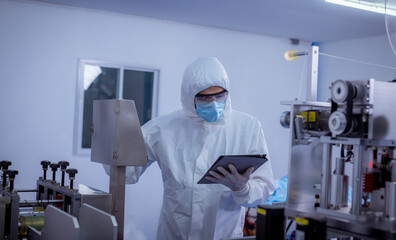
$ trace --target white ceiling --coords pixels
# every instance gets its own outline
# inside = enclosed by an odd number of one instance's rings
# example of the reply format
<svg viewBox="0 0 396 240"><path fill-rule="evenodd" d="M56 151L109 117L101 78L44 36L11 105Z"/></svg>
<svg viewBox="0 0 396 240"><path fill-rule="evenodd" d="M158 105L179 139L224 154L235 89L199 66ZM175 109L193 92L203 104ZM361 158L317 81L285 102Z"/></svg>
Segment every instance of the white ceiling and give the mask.
<svg viewBox="0 0 396 240"><path fill-rule="evenodd" d="M54 3L109 11L187 23L235 30L281 37L298 39L311 42L325 42L367 37L386 34L384 19L383 15L336 5L324 2L324 0L35 0L37 1ZM378 2L380 0L370 0Z"/></svg>

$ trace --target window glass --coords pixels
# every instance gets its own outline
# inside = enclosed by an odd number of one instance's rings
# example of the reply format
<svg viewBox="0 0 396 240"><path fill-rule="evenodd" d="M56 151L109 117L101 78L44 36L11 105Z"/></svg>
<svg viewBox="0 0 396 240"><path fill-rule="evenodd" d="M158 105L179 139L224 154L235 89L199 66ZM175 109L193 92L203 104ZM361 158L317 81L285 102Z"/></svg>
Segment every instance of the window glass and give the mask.
<svg viewBox="0 0 396 240"><path fill-rule="evenodd" d="M115 99L117 96L117 85L119 81L119 69L113 68L102 67L91 65L85 65L84 72L84 90L83 123L82 144L82 148L91 148L91 132L90 130L92 125L93 103L94 100L103 99Z"/></svg>
<svg viewBox="0 0 396 240"><path fill-rule="evenodd" d="M134 100L141 125L144 124L156 115L156 101L157 97L156 86L158 86L158 70L153 69L126 67L119 65L90 61L80 60L79 83L77 102L76 126L75 131L76 140L74 145L76 149L76 154L89 154L91 146L91 131L93 111L93 103L95 100L114 99L123 99Z"/></svg>
<svg viewBox="0 0 396 240"><path fill-rule="evenodd" d="M145 124L145 123L151 119L152 107L153 92L154 74L153 72L148 72L132 70L124 70L123 93L123 98L126 99L134 100L141 125Z"/></svg>

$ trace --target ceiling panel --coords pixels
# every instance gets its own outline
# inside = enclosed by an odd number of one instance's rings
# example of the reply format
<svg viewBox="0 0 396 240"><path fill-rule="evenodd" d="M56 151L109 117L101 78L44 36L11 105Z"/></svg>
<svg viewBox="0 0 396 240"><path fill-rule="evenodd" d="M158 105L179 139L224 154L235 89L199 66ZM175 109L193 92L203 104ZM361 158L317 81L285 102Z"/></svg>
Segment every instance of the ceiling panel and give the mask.
<svg viewBox="0 0 396 240"><path fill-rule="evenodd" d="M198 0L103 0L36 0L43 2L47 2L72 6L96 9L134 15L214 27L281 37L298 39L311 42L325 42L367 37L372 36L386 34L383 15L327 3L322 0Z"/></svg>

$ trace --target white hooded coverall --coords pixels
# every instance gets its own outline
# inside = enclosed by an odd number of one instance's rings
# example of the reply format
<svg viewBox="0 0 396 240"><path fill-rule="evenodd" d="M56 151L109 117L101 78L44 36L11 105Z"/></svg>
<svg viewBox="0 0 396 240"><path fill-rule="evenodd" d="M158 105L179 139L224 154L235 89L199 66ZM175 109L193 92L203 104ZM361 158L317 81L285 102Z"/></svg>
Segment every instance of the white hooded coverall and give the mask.
<svg viewBox="0 0 396 240"><path fill-rule="evenodd" d="M205 240L238 237L243 236L243 229L245 213L245 207L254 206L264 203L273 192L273 177L270 160L266 162L252 174L245 190L240 192L232 192L229 188L219 184L196 184L220 155L266 154L269 160L267 147L262 128L258 120L251 116L231 109L231 98L229 93L227 98L224 114L217 122L210 123L200 118L195 109L194 98L197 93L211 86L219 86L229 91L230 85L226 71L220 62L215 58L200 58L188 66L184 74L181 91L182 110L152 120L145 124L142 129L148 153L149 162L147 167L128 167L126 183L136 183L139 177L150 164L157 161L162 172L164 193L157 234L157 239L175 240L180 239L200 239Z"/></svg>

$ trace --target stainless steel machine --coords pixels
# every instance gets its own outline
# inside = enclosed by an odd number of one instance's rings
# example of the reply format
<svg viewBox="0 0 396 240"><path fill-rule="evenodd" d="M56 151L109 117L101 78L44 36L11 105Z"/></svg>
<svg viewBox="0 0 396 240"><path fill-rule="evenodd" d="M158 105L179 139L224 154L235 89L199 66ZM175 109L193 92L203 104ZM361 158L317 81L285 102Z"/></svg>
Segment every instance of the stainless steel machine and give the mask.
<svg viewBox="0 0 396 240"><path fill-rule="evenodd" d="M118 223L118 233L117 239L123 239L124 228L125 192L126 166L146 166L148 161L147 152L142 133L135 105L133 100L113 99L111 100L98 100L94 101L93 114L92 139L91 156L91 161L107 165L110 167L110 174L109 191L112 196L111 210L111 214L115 216Z"/></svg>
<svg viewBox="0 0 396 240"><path fill-rule="evenodd" d="M124 227L125 179L126 166L147 166L147 154L134 102L130 100L113 100L99 100L94 102L92 136L91 161L103 164L110 165L110 188L108 193L80 184L75 188L74 183L78 169L68 168L69 162L65 161L52 162L45 160L41 161L43 176L39 177L36 189L19 190L14 188L14 181L19 171L9 169L12 163L4 160L0 162L0 166L3 174L0 183L0 240L4 239L15 240L19 239L38 240L96 240L100 239L109 240L123 239ZM21 192L31 192L36 194L35 200L21 200ZM48 178L47 173L51 169L53 178ZM66 173L69 178L69 185L65 184ZM61 175L58 182L56 176L58 171Z"/></svg>
<svg viewBox="0 0 396 240"><path fill-rule="evenodd" d="M12 163L4 160L0 164L3 173L0 191L0 239L8 239L12 240L21 239L43 240L52 239L81 239L83 235L85 239L96 239L92 234L100 232L104 236L115 236L106 239L116 239L117 224L115 220L114 216L110 215L111 199L111 194L81 184L75 189L73 185L73 181L78 171L72 168L66 169L69 164L66 160L54 163L45 160L41 162L43 174L37 181L37 189L14 189L14 182L18 171L9 169ZM27 192L35 193L36 197L34 200L21 200L20 194ZM93 221L101 225L101 229L97 230L93 225L81 224L94 216L96 217ZM60 167L61 176L61 181L56 181L56 174ZM52 178L47 180L47 171L50 166L52 173ZM69 175L69 185L65 185L65 174Z"/></svg>
<svg viewBox="0 0 396 240"><path fill-rule="evenodd" d="M357 81L336 80L330 86L331 102L303 101L286 101L281 104L290 105L291 110L282 114L281 119L281 125L290 128L290 146L288 180L288 192L285 216L291 219L296 219L297 225L303 226L313 222L319 221L326 227L321 230L326 232L325 238L346 238L353 237L361 239L396 239L396 161L395 157L396 135L396 112L393 105L396 101L396 83L382 82L370 79ZM298 239L310 239L304 231L310 231L307 227L302 231L297 227L296 235Z"/></svg>

